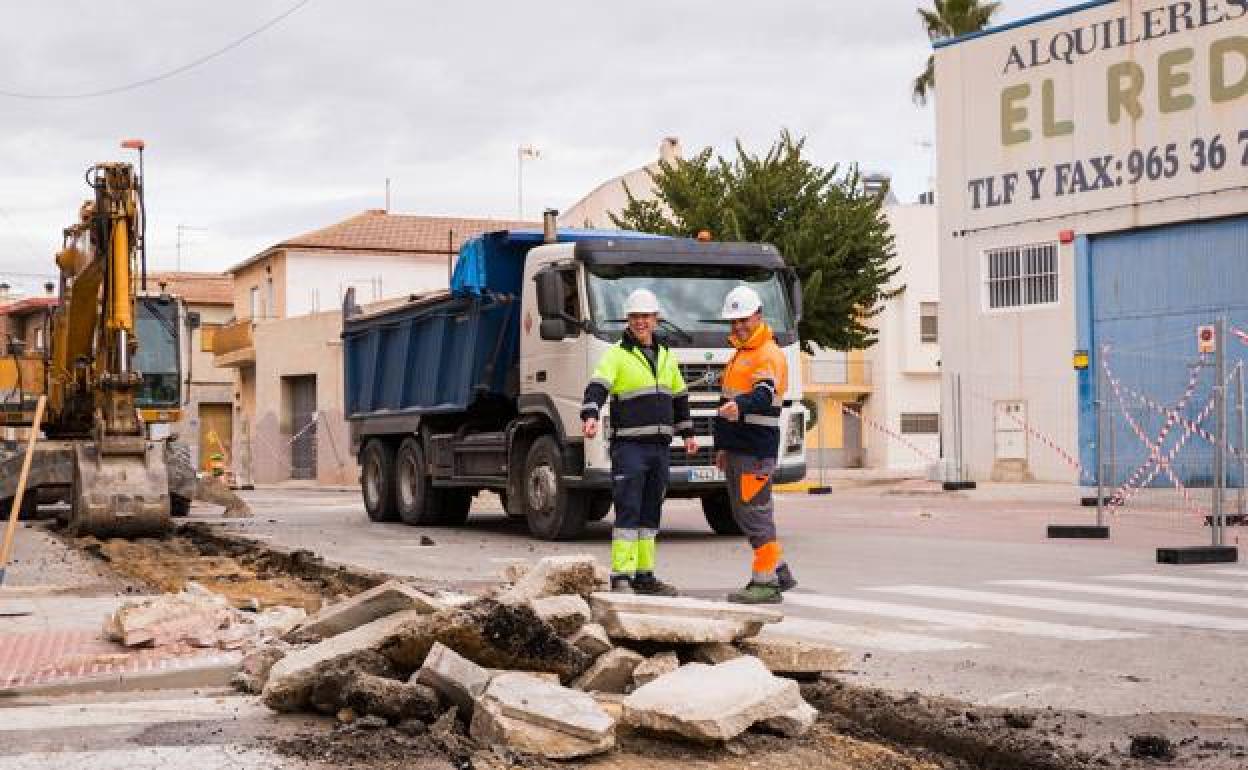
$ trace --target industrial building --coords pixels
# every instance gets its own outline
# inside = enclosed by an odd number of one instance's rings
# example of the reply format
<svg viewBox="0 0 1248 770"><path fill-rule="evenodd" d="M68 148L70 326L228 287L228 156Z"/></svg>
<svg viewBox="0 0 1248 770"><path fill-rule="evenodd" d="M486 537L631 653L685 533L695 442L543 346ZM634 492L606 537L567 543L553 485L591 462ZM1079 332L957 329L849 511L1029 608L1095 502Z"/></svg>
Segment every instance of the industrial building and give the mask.
<svg viewBox="0 0 1248 770"><path fill-rule="evenodd" d="M1248 5L1242 2L1093 1L936 45L941 281L942 427L946 456L962 460L970 479L1094 481L1098 382L1107 414L1102 448L1113 449L1105 480L1116 485L1150 461L1145 438L1168 454L1190 425L1201 420L1215 381L1208 357L1197 353L1197 328L1225 315L1232 330L1248 324ZM1155 473L1152 484L1200 485L1209 481L1208 445L1195 438L1175 451L1174 474ZM1232 333L1226 346L1231 370L1247 350ZM1181 414L1185 430L1163 431L1168 417Z"/></svg>

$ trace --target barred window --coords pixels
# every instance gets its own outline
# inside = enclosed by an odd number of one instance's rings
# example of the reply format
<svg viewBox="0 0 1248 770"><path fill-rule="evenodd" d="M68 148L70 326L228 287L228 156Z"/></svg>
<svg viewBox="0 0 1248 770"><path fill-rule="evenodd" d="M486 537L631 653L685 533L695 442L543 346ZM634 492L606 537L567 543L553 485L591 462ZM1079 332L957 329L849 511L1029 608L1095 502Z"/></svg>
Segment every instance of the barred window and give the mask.
<svg viewBox="0 0 1248 770"><path fill-rule="evenodd" d="M1057 243L1049 243L993 249L986 252L986 283L988 308L993 309L1050 304L1058 302Z"/></svg>
<svg viewBox="0 0 1248 770"><path fill-rule="evenodd" d="M938 434L940 429L939 413L901 413L900 418L900 433L905 434Z"/></svg>
<svg viewBox="0 0 1248 770"><path fill-rule="evenodd" d="M939 304L935 302L920 302L920 342L925 343L938 343L938 314Z"/></svg>

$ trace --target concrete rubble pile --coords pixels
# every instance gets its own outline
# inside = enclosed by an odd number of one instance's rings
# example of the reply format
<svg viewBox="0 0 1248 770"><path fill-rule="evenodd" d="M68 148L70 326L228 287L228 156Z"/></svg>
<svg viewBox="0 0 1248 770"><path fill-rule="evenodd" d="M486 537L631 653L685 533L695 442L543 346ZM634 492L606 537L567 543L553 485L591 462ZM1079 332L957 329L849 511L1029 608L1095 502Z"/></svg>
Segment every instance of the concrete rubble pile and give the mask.
<svg viewBox="0 0 1248 770"><path fill-rule="evenodd" d="M590 555L546 557L534 565L510 564L505 570L506 585L472 601L428 595L395 580L328 607L288 631L285 648L265 647L245 659L246 689L259 690L267 706L281 712L319 712L362 727L436 721L452 708L469 736L481 744L558 760L609 752L620 729L704 742L727 741L752 728L787 736L799 736L813 726L817 712L803 700L794 676L811 676L843 667L845 654L817 640L813 629L774 610L689 599L603 593L606 575Z"/></svg>

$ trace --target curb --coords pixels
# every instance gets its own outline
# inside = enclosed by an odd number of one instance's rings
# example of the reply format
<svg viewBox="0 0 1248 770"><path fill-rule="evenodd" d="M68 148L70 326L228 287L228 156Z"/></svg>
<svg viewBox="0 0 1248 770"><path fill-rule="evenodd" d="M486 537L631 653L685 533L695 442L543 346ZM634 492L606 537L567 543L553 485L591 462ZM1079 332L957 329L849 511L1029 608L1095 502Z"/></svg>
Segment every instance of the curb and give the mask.
<svg viewBox="0 0 1248 770"><path fill-rule="evenodd" d="M0 689L0 698L98 693L135 692L135 691L227 686L241 667L242 654L233 653L195 661L190 665L142 671L134 671L75 678Z"/></svg>

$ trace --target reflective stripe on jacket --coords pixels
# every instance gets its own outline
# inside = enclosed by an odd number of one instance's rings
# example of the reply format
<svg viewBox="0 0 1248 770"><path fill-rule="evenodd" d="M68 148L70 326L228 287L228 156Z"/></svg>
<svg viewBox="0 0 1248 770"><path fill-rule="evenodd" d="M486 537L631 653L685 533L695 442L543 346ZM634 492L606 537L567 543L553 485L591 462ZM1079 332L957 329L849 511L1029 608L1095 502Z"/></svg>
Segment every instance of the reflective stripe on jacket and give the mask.
<svg viewBox="0 0 1248 770"><path fill-rule="evenodd" d="M606 351L599 362L585 391L581 413L581 419L597 418L608 397L611 401L611 439L670 444L673 435L693 436L693 426L689 413L688 392L674 357L668 348L656 343L656 360L653 366L632 334L626 330L621 340Z"/></svg>
<svg viewBox="0 0 1248 770"><path fill-rule="evenodd" d="M723 376L721 404L733 399L740 409L737 421L730 421L718 416L714 420L715 449L742 453L762 458L778 457L781 413L788 384L788 367L786 358L774 340L772 330L763 324L744 342L730 336L730 340L737 349Z"/></svg>

